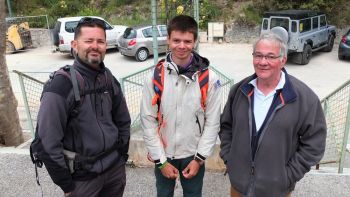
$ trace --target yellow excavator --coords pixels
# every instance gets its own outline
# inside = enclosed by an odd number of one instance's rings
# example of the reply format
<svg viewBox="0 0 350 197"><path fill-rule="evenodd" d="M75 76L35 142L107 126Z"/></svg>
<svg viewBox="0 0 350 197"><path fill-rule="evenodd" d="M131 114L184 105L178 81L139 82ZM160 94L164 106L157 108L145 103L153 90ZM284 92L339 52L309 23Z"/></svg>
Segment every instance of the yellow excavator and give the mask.
<svg viewBox="0 0 350 197"><path fill-rule="evenodd" d="M7 23L6 42L6 53L12 53L32 46L32 40L28 22L23 22L19 24L15 24Z"/></svg>

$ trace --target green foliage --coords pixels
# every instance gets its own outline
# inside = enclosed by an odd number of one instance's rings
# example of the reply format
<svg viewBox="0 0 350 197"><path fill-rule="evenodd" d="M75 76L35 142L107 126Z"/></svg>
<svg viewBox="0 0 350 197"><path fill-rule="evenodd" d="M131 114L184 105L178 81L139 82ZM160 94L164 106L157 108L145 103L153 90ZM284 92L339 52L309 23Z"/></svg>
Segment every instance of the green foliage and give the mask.
<svg viewBox="0 0 350 197"><path fill-rule="evenodd" d="M349 25L350 15L350 0L282 0L225 0L218 1L208 0L200 0L200 12L199 27L203 30L207 28L207 23L213 21L231 21L234 19L241 24L252 26L260 24L263 13L267 11L293 9L308 9L325 12L330 23L340 27ZM113 24L134 25L147 24L151 24L151 9L150 0L24 0L11 0L12 10L15 16L48 15L51 26L56 19L60 17L84 15L97 15L105 18ZM185 0L157 0L158 4L158 23L166 24L171 18L179 14L194 15L193 1Z"/></svg>

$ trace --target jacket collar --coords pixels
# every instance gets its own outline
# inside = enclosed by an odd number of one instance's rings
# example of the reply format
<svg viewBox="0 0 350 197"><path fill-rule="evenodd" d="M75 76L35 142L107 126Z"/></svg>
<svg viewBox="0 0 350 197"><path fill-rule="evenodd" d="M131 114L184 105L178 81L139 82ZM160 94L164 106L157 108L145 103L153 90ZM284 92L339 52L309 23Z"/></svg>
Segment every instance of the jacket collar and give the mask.
<svg viewBox="0 0 350 197"><path fill-rule="evenodd" d="M184 76L192 80L195 80L195 74L199 71L203 71L207 69L208 69L210 63L208 59L199 55L199 54L194 51L192 51L193 56L192 60L191 65L189 65L186 72L182 74ZM171 56L172 53L171 52L167 54L166 59L165 68L166 66L168 70L175 70L178 75L179 73L178 65L174 64L176 63L172 61Z"/></svg>
<svg viewBox="0 0 350 197"><path fill-rule="evenodd" d="M100 63L100 70L97 70L92 68L88 65L82 62L79 57L76 57L73 64L81 74L89 78L90 78L94 79L98 74L106 72L105 71L105 66L103 62Z"/></svg>
<svg viewBox="0 0 350 197"><path fill-rule="evenodd" d="M282 68L282 72L286 73L285 74L285 83L283 87L281 93L280 91L280 96L283 101L283 102L288 103L295 101L297 97L297 95L292 84L290 80L290 77L287 72L285 68ZM254 88L254 86L248 82L250 82L250 81L257 78L257 76L254 72L254 74L247 78L244 83L241 89L241 90L245 95L249 97L253 94Z"/></svg>

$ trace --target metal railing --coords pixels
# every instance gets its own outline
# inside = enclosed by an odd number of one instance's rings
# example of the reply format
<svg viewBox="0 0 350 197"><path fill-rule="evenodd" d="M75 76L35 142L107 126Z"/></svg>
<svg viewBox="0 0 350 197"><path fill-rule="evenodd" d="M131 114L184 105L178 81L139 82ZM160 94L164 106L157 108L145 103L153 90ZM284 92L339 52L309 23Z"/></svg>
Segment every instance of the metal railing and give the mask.
<svg viewBox="0 0 350 197"><path fill-rule="evenodd" d="M339 163L338 168L338 172L341 173L343 172L345 158L346 152L346 148L348 141L349 137L350 121L350 80L346 82L330 94L323 99L321 101L326 119L327 125L327 131L326 148L325 155L319 164L335 163Z"/></svg>
<svg viewBox="0 0 350 197"><path fill-rule="evenodd" d="M346 152L346 146L348 142L350 129L350 80L349 80L323 99L321 101L326 119L327 125L326 151L324 156L320 163L321 165L331 163L338 164L338 172L342 174L343 170ZM25 109L20 114L21 120L26 119L25 124L27 124L31 132L34 133L41 94L44 82L49 78L49 72L30 72L22 73L14 70L10 75L13 88L20 105L23 104ZM146 78L151 76L153 67L152 66L145 69L122 78L120 80L132 120L132 128L137 129L140 125L140 103L142 96L143 85ZM223 107L226 102L230 88L233 84L233 81L214 67L210 67L218 76L222 85L222 101ZM18 81L14 78L13 74L18 74ZM19 106L19 112L21 111Z"/></svg>

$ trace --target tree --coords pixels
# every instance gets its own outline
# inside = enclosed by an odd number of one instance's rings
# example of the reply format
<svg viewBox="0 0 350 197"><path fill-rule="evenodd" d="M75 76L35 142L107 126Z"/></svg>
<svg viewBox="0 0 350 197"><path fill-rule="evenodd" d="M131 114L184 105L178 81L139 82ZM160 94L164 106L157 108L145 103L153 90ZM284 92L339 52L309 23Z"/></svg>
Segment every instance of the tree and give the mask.
<svg viewBox="0 0 350 197"><path fill-rule="evenodd" d="M5 0L0 0L0 33L0 41L1 45L0 50L0 143L6 146L16 146L23 142L23 138L22 131L20 126L18 113L17 110L17 101L14 95L11 85L8 71L6 63L5 52L5 47L6 39L5 34L6 30L5 13L6 15L5 4Z"/></svg>

